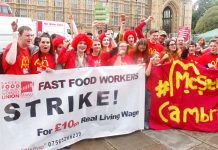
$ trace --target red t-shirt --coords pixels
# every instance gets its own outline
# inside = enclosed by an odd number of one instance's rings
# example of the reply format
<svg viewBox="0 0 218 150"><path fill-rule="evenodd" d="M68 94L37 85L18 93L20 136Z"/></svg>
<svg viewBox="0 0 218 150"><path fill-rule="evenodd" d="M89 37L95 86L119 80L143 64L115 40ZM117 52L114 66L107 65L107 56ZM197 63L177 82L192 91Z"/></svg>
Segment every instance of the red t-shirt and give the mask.
<svg viewBox="0 0 218 150"><path fill-rule="evenodd" d="M121 57L121 65L129 65L134 64L134 63L133 59L129 56L127 55L125 55ZM110 65L114 65L115 61L116 62L118 55L114 55L110 60L110 64L109 62Z"/></svg>
<svg viewBox="0 0 218 150"><path fill-rule="evenodd" d="M101 52L101 65L104 66L109 66L110 64L109 65L110 56L110 52Z"/></svg>
<svg viewBox="0 0 218 150"><path fill-rule="evenodd" d="M147 39L148 45L148 51L149 53L148 54L150 59L151 54L156 51L160 53L164 50L164 48L161 44L157 43L155 44L151 43L149 39Z"/></svg>
<svg viewBox="0 0 218 150"><path fill-rule="evenodd" d="M188 55L186 59L187 60L191 62L196 62L198 60L199 56L193 55Z"/></svg>
<svg viewBox="0 0 218 150"><path fill-rule="evenodd" d="M8 44L6 48L3 55L2 63L5 74L15 74L19 75L18 74L22 75L25 74L29 74L30 72L29 68L30 64L30 53L28 48L24 48L24 49L19 47L20 50L18 55L16 59L16 62L12 65L8 64L6 60L6 56L8 52L11 47L12 44Z"/></svg>
<svg viewBox="0 0 218 150"><path fill-rule="evenodd" d="M135 47L133 46L128 46L128 50L127 51L129 56L132 57L133 57L133 56L135 52Z"/></svg>
<svg viewBox="0 0 218 150"><path fill-rule="evenodd" d="M64 67L64 69L76 68L76 52L75 50L67 51L67 49L63 47L62 48L62 49L59 54L58 59L58 63L62 64Z"/></svg>
<svg viewBox="0 0 218 150"><path fill-rule="evenodd" d="M212 64L215 68L218 68L218 54L215 55L210 53L205 53L207 54L203 54L203 55L199 57L197 61L202 65L204 66L210 64L208 63Z"/></svg>
<svg viewBox="0 0 218 150"><path fill-rule="evenodd" d="M90 67L101 66L101 62L99 58L99 56L93 56L91 53L87 58L88 67Z"/></svg>
<svg viewBox="0 0 218 150"><path fill-rule="evenodd" d="M32 74L36 74L41 73L41 72L46 70L48 68L55 69L56 67L55 59L53 55L51 54L42 53L41 60L41 62L38 56L38 52L35 54L34 54L31 60L31 72Z"/></svg>

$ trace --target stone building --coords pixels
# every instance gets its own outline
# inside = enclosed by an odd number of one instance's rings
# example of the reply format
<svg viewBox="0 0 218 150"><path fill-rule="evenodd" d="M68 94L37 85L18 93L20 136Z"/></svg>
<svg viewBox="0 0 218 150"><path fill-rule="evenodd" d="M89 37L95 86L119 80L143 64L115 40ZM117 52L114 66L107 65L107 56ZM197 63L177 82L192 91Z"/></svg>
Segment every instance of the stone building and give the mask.
<svg viewBox="0 0 218 150"><path fill-rule="evenodd" d="M154 16L155 20L148 26L147 31L151 28L164 29L168 33L172 33L177 32L179 26L191 26L192 6L191 0L2 0L9 3L15 16L24 17L30 17L34 20L46 20L63 21L68 22L67 17L69 13L72 13L78 28L81 31L91 31L91 25L94 19L94 12L96 4L102 3L106 7L108 8L109 14L109 22L107 26L114 29L115 31L119 31L120 19L120 15L125 13L126 17L126 24L127 28L134 28L139 22L141 18L150 16L150 15Z"/></svg>

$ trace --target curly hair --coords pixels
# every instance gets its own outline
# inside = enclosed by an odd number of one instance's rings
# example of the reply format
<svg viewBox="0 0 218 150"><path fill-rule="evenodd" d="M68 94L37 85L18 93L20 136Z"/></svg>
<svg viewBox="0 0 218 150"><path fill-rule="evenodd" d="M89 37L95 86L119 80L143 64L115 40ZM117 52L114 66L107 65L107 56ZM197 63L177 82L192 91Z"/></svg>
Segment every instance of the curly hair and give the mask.
<svg viewBox="0 0 218 150"><path fill-rule="evenodd" d="M72 47L76 50L77 50L77 46L80 41L85 41L87 45L87 49L86 50L90 49L92 45L92 41L85 33L81 33L79 34L73 39L72 43Z"/></svg>
<svg viewBox="0 0 218 150"><path fill-rule="evenodd" d="M128 37L129 35L133 35L134 39L134 44L137 40L137 36L135 31L133 30L129 30L125 32L124 35L124 39L126 42L127 44L128 42Z"/></svg>
<svg viewBox="0 0 218 150"><path fill-rule="evenodd" d="M63 44L63 42L65 39L65 37L63 36L57 35L59 36L56 36L52 41L54 51L55 50L56 50L58 45L61 44Z"/></svg>

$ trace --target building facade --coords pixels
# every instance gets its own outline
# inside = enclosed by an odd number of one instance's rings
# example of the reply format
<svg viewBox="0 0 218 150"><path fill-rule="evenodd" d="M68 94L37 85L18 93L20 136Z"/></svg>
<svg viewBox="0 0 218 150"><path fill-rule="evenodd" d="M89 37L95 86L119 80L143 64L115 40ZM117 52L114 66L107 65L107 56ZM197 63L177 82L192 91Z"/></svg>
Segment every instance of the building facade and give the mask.
<svg viewBox="0 0 218 150"><path fill-rule="evenodd" d="M154 16L155 20L150 23L152 24L148 26L147 31L151 28L162 29L168 33L177 32L179 26L191 26L192 6L191 0L2 0L10 5L15 16L22 17L30 17L34 20L44 20L63 21L68 22L68 15L72 14L79 30L80 31L91 31L91 26L94 19L94 11L97 4L101 3L108 8L109 14L109 22L107 26L111 28L118 32L120 24L120 15L125 13L126 17L126 28L133 28L139 23L141 18L150 16Z"/></svg>

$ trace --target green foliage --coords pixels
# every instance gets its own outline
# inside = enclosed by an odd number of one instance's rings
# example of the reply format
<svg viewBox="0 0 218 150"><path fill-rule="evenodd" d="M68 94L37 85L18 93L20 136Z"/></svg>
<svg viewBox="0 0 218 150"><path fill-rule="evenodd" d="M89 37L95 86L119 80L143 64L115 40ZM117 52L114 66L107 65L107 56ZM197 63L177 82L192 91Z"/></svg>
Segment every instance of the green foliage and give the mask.
<svg viewBox="0 0 218 150"><path fill-rule="evenodd" d="M195 29L196 25L198 21L204 14L207 10L213 6L218 5L218 0L198 0L193 6L192 22L192 29Z"/></svg>
<svg viewBox="0 0 218 150"><path fill-rule="evenodd" d="M204 14L197 22L196 27L194 29L195 33L201 33L209 31L213 29L218 28L218 5L216 6L214 6L208 9Z"/></svg>

